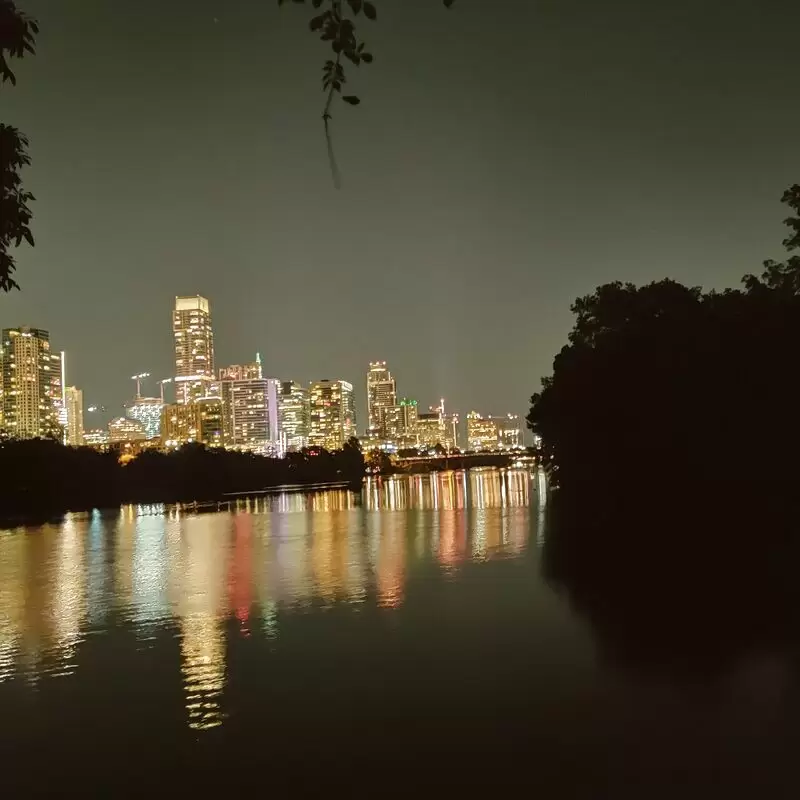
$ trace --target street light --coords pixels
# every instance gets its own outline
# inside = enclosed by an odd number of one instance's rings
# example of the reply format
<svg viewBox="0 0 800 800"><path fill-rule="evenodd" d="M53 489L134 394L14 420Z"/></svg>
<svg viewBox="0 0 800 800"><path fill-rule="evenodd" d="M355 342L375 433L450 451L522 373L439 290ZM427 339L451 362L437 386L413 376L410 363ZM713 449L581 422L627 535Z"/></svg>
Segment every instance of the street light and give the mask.
<svg viewBox="0 0 800 800"><path fill-rule="evenodd" d="M137 400L141 398L141 390L140 392L141 384L141 380L144 378L150 377L149 373L144 372L137 375L130 376L132 380L136 381L136 398Z"/></svg>
<svg viewBox="0 0 800 800"><path fill-rule="evenodd" d="M171 383L173 382L173 378L166 378L159 381L160 389L160 397L162 405L164 405L164 384Z"/></svg>

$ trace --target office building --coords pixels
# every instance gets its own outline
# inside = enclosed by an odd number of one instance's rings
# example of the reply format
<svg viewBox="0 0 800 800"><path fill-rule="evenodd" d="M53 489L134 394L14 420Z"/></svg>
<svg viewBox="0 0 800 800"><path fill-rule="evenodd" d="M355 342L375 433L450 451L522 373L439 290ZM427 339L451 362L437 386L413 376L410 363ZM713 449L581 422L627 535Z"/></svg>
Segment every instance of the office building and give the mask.
<svg viewBox="0 0 800 800"><path fill-rule="evenodd" d="M64 433L58 417L63 416L62 369L63 360L61 354L51 351L49 334L46 330L24 327L4 329L2 333L2 374L3 424L7 436L24 439L41 437L63 439Z"/></svg>
<svg viewBox="0 0 800 800"><path fill-rule="evenodd" d="M436 411L418 413L417 422L417 438L419 447L429 449L443 444L444 435L442 421L440 414Z"/></svg>
<svg viewBox="0 0 800 800"><path fill-rule="evenodd" d="M277 394L269 379L259 378L245 379L225 379L221 381L221 391L223 407L223 428L226 447L262 453L268 452L273 446L273 429L270 423L270 412L277 403L277 397L271 398L270 394ZM277 421L273 427L277 429Z"/></svg>
<svg viewBox="0 0 800 800"><path fill-rule="evenodd" d="M147 439L155 439L160 437L161 429L161 421L163 404L160 398L136 397L132 403L126 406L125 413L126 417L137 421L141 423L145 431Z"/></svg>
<svg viewBox="0 0 800 800"><path fill-rule="evenodd" d="M507 414L506 416L496 418L498 429L498 435L500 447L504 449L514 449L522 446L522 432L519 415L513 414Z"/></svg>
<svg viewBox="0 0 800 800"><path fill-rule="evenodd" d="M296 382L288 381L281 383L279 397L279 421L283 451L298 451L308 446L309 441L310 425L309 390Z"/></svg>
<svg viewBox="0 0 800 800"><path fill-rule="evenodd" d="M218 377L220 381L238 381L258 379L263 378L260 354L257 353L255 362L230 366L220 369Z"/></svg>
<svg viewBox="0 0 800 800"><path fill-rule="evenodd" d="M220 398L200 398L196 402L185 404L180 403L164 405L162 412L161 436L164 447L178 447L185 444L198 442L211 447L219 447L224 445L223 414L223 404Z"/></svg>
<svg viewBox="0 0 800 800"><path fill-rule="evenodd" d="M396 383L388 369L385 362L372 362L369 366L367 377L368 429L369 434L377 433L379 437L386 438L383 421L385 409L396 405L397 401Z"/></svg>
<svg viewBox="0 0 800 800"><path fill-rule="evenodd" d="M309 391L310 424L309 445L333 450L340 449L348 439L356 434L356 424L353 385L345 381L325 379L311 384Z"/></svg>
<svg viewBox="0 0 800 800"><path fill-rule="evenodd" d="M147 439L146 431L143 424L137 420L124 417L118 417L109 422L108 427L108 444L117 444L142 441Z"/></svg>
<svg viewBox="0 0 800 800"><path fill-rule="evenodd" d="M173 326L175 361L175 383L176 399L179 404L186 404L212 394L215 382L213 333L209 302L206 298L199 296L176 296L173 314Z"/></svg>
<svg viewBox="0 0 800 800"><path fill-rule="evenodd" d="M83 432L83 446L92 447L102 450L108 446L109 442L109 432L105 429L90 429Z"/></svg>
<svg viewBox="0 0 800 800"><path fill-rule="evenodd" d="M383 409L383 438L386 443L391 444L399 448L415 447L417 443L417 429L418 407L417 401L403 398L397 404Z"/></svg>
<svg viewBox="0 0 800 800"><path fill-rule="evenodd" d="M485 417L476 411L472 411L466 416L467 438L467 449L473 451L493 451L498 449L498 426L495 420L491 417Z"/></svg>
<svg viewBox="0 0 800 800"><path fill-rule="evenodd" d="M73 386L65 388L66 428L66 443L72 446L82 446L84 442L83 397L83 391Z"/></svg>

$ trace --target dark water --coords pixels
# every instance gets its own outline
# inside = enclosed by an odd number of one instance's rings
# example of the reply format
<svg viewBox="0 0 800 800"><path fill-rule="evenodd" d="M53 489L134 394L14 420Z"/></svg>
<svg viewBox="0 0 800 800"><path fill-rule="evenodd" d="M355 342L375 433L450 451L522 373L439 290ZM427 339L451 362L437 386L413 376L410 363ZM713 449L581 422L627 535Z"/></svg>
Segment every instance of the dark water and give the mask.
<svg viewBox="0 0 800 800"><path fill-rule="evenodd" d="M85 796L155 793L205 795L240 790L291 794L327 792L357 796L405 792L445 794L469 789L559 796L709 796L709 792L795 796L794 749L800 741L800 700L795 664L779 652L746 659L711 677L643 675L607 658L589 621L541 576L546 514L538 499L536 475L488 470L395 479L367 486L361 498L345 492L277 496L241 505L236 512L193 515L158 507L128 507L117 513L71 515L62 524L0 532L0 792L8 796L73 790Z"/></svg>

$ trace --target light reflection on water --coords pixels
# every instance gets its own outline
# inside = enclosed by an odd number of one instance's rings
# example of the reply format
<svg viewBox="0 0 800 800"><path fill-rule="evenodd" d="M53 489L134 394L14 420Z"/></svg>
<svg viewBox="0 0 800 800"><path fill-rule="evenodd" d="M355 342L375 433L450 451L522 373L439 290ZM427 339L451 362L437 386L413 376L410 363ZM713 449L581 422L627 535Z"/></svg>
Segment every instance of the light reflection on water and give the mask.
<svg viewBox="0 0 800 800"><path fill-rule="evenodd" d="M452 577L463 563L521 554L527 546L534 483L526 470L477 470L368 480L360 497L348 491L272 495L240 501L232 511L195 515L159 506L124 507L117 513L68 514L62 524L0 532L0 681L62 679L81 669L81 647L89 636L107 636L128 625L135 631L138 652L156 646L158 631L172 630L179 641L180 667L187 724L194 729L217 727L225 721L223 699L227 677L227 625L233 623L237 636L249 637L255 629L274 639L281 636L281 615L321 608L370 606L388 610L402 608L411 582L432 565Z"/></svg>

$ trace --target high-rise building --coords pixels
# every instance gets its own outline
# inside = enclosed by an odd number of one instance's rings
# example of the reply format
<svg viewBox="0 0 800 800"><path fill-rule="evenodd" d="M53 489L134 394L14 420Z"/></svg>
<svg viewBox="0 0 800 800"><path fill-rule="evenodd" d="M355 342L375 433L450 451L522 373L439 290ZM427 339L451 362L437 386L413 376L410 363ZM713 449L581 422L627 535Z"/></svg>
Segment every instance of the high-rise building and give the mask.
<svg viewBox="0 0 800 800"><path fill-rule="evenodd" d="M343 380L329 380L325 379L311 384L309 391L310 422L309 445L333 450L340 449L348 439L356 434L356 423L353 385Z"/></svg>
<svg viewBox="0 0 800 800"><path fill-rule="evenodd" d="M52 352L47 331L24 326L19 328L3 329L2 336L3 425L8 436L22 439L42 437L63 439L63 431L58 418L63 414L62 369L63 360L61 354Z"/></svg>
<svg viewBox="0 0 800 800"><path fill-rule="evenodd" d="M66 439L68 445L75 446L82 446L84 442L83 397L83 391L73 386L70 386L65 388L65 404L67 420L67 434Z"/></svg>
<svg viewBox="0 0 800 800"><path fill-rule="evenodd" d="M144 441L147 437L144 426L140 421L124 417L118 417L109 422L108 427L108 442L112 444L140 441Z"/></svg>
<svg viewBox="0 0 800 800"><path fill-rule="evenodd" d="M282 439L283 451L299 451L309 444L310 424L309 390L296 382L288 381L281 383L279 398L279 421Z"/></svg>
<svg viewBox="0 0 800 800"><path fill-rule="evenodd" d="M402 398L397 405L386 407L383 411L383 430L385 442L392 444L399 448L415 447L417 443L417 428L418 408L417 401Z"/></svg>
<svg viewBox="0 0 800 800"><path fill-rule="evenodd" d="M251 379L221 380L221 389L223 408L223 427L226 447L262 453L267 452L272 443L270 424L270 383L261 377Z"/></svg>
<svg viewBox="0 0 800 800"><path fill-rule="evenodd" d="M367 376L368 428L369 433L376 433L382 437L386 437L383 424L384 410L389 407L396 405L396 383L388 369L385 362L370 362Z"/></svg>
<svg viewBox="0 0 800 800"><path fill-rule="evenodd" d="M175 386L177 402L181 404L191 403L200 398L211 395L215 383L213 334L209 302L205 297L197 296L176 296L173 314L173 326L175 357Z"/></svg>
<svg viewBox="0 0 800 800"><path fill-rule="evenodd" d="M144 427L147 439L154 439L160 437L161 429L161 421L163 404L160 398L143 397L137 396L132 403L126 406L125 410L125 414L127 418L139 421Z"/></svg>
<svg viewBox="0 0 800 800"><path fill-rule="evenodd" d="M500 446L505 449L513 449L522 446L522 439L519 415L513 414L507 414L506 416L497 418L498 434Z"/></svg>
<svg viewBox="0 0 800 800"><path fill-rule="evenodd" d="M224 446L223 419L223 404L220 398L201 398L195 402L186 404L180 403L165 405L162 411L161 436L164 447L177 447L184 444L196 442L212 447Z"/></svg>
<svg viewBox="0 0 800 800"><path fill-rule="evenodd" d="M476 411L472 411L466 416L467 436L467 449L475 451L498 450L499 435L497 422L491 417L485 417Z"/></svg>
<svg viewBox="0 0 800 800"><path fill-rule="evenodd" d="M256 362L228 366L219 370L219 381L237 381L259 379L263 378L260 354L256 353Z"/></svg>
<svg viewBox="0 0 800 800"><path fill-rule="evenodd" d="M418 413L417 424L417 434L419 446L425 448L432 448L438 445L443 445L444 434L441 417L439 413L435 411Z"/></svg>

